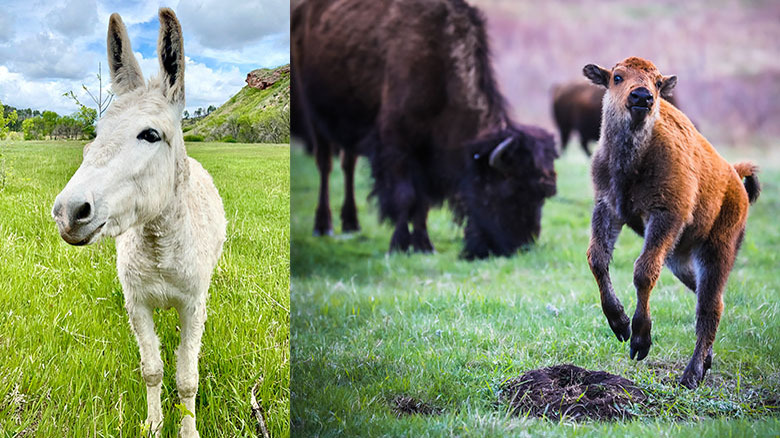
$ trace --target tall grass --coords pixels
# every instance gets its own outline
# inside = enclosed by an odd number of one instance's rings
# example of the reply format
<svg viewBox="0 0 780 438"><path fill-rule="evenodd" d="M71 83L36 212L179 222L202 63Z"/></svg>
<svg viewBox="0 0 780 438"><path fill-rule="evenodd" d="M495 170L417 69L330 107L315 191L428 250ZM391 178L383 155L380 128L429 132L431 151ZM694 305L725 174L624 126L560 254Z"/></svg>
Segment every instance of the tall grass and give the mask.
<svg viewBox="0 0 780 438"><path fill-rule="evenodd" d="M292 428L298 436L504 436L509 434L551 436L625 436L776 435L780 430L776 407L780 388L780 281L777 276L780 235L775 219L780 212L780 166L757 151L753 158L763 165L764 193L751 210L747 235L725 294L725 311L716 343L713 369L699 389L691 392L675 385L694 348L695 298L666 269L652 295L653 346L647 359L638 363L628 358L628 344L617 342L601 312L596 284L585 262L592 200L587 162L579 150L572 150L556 163L559 178L558 193L544 208L541 238L531 250L513 257L471 262L458 260L463 231L452 223L449 210L433 210L428 226L437 254L429 255L385 254L393 228L377 223L375 207L365 201L370 188L369 168L361 158L357 176L357 197L363 231L353 236L312 237L312 225L317 196L317 174L313 159L292 148L292 317ZM497 401L501 383L528 370L565 362L622 375L637 382L649 395L648 402L633 407L635 418L631 421L576 423L511 417ZM627 229L619 239L611 270L617 293L630 313L636 302L632 282L633 262L640 252L642 240ZM391 400L399 396L412 397L442 410L441 415L396 416ZM340 207L342 180L337 170L331 180L335 212Z"/></svg>
<svg viewBox="0 0 780 438"><path fill-rule="evenodd" d="M140 375L138 347L128 325L121 288L116 276L114 240L110 239L90 247L74 248L62 241L49 214L53 200L79 165L83 142L21 142L8 144L3 151L15 171L0 194L0 436L80 437L115 436L139 436L139 427L146 416L145 385ZM223 199L228 221L228 238L211 284L207 323L199 362L200 384L197 400L197 425L203 437L255 436L255 421L250 408L250 389L262 378L257 397L265 410L267 423L274 436L287 436L289 429L289 150L286 145L260 145L200 143L189 145L189 152L210 172ZM178 317L175 310L154 312L165 367L162 394L165 423L162 436L175 436L181 415L175 381L175 349L178 344Z"/></svg>

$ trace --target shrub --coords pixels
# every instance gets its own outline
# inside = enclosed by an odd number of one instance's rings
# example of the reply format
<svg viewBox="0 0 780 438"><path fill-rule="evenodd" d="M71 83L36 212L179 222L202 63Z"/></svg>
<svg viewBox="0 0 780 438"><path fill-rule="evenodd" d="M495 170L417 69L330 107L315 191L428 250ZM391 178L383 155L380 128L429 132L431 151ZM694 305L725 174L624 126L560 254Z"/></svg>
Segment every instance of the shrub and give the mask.
<svg viewBox="0 0 780 438"><path fill-rule="evenodd" d="M204 136L200 135L192 134L187 134L189 135L184 135L184 141L195 142L200 142L204 141Z"/></svg>
<svg viewBox="0 0 780 438"><path fill-rule="evenodd" d="M232 135L228 135L223 137L219 140L222 142L231 143L236 143L237 141Z"/></svg>

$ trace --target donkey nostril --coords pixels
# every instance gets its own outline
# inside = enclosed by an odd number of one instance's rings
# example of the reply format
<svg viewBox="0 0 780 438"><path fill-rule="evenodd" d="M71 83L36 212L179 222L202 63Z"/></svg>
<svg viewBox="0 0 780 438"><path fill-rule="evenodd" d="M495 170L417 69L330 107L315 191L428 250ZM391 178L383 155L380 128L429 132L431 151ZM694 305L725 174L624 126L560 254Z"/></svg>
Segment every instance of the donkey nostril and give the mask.
<svg viewBox="0 0 780 438"><path fill-rule="evenodd" d="M92 212L92 208L91 203L87 202L78 207L75 213L73 219L77 221L86 219L90 217Z"/></svg>

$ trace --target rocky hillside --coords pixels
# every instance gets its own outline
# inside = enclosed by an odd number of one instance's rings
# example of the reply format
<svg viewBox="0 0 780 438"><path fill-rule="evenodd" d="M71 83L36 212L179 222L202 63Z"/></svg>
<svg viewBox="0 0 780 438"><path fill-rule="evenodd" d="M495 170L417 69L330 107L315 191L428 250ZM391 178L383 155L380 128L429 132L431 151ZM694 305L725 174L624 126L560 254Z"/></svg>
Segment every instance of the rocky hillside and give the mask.
<svg viewBox="0 0 780 438"><path fill-rule="evenodd" d="M290 120L290 64L273 69L257 69L247 75L247 85L216 110L192 124L184 127L185 135L190 139L201 137L206 141L228 141L274 143L288 143L290 136L289 126Z"/></svg>

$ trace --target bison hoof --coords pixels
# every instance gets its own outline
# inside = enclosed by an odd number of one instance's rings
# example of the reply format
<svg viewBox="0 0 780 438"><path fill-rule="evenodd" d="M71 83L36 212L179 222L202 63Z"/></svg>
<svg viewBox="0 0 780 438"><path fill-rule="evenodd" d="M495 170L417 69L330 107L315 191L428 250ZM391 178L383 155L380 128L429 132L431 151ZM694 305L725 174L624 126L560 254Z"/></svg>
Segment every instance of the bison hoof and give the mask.
<svg viewBox="0 0 780 438"><path fill-rule="evenodd" d="M313 236L317 237L324 236L333 236L334 234L333 230L331 229L319 229L315 228L313 232Z"/></svg>
<svg viewBox="0 0 780 438"><path fill-rule="evenodd" d="M343 222L342 225L342 233L346 234L359 232L361 228L360 229L360 225L356 222L355 223Z"/></svg>
<svg viewBox="0 0 780 438"><path fill-rule="evenodd" d="M687 368L680 380L680 385L681 385L689 389L694 390L698 387L703 379L703 377L696 376L694 372L689 372Z"/></svg>
<svg viewBox="0 0 780 438"><path fill-rule="evenodd" d="M631 339L630 354L631 359L635 359L639 361L643 360L648 354L650 349L651 343L650 339L644 339L641 337L636 336Z"/></svg>
<svg viewBox="0 0 780 438"><path fill-rule="evenodd" d="M629 320L626 315L622 315L617 321L612 320L608 320L610 327L620 342L624 342L629 340L631 336L631 332Z"/></svg>

